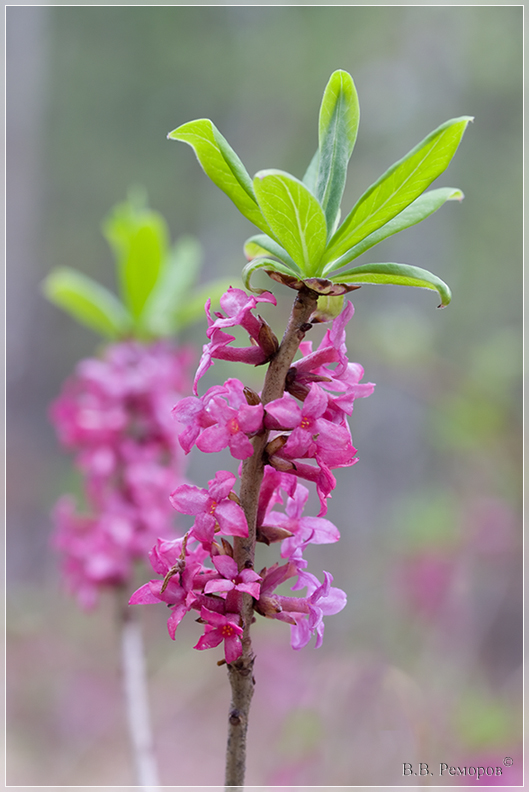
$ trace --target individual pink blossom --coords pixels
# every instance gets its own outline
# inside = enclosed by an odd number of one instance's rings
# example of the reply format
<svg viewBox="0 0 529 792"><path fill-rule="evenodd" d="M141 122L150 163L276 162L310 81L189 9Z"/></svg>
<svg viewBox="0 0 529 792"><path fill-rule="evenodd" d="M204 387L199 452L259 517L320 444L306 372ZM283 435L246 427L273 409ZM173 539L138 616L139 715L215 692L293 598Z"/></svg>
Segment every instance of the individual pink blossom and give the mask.
<svg viewBox="0 0 529 792"><path fill-rule="evenodd" d="M282 558L289 558L297 547L304 547L307 543L320 544L334 543L339 540L340 534L335 525L328 520L321 517L301 516L309 496L309 490L302 485L298 485L293 497L288 498L285 513L269 510L264 518L265 524L286 529L294 535L282 541L281 554Z"/></svg>
<svg viewBox="0 0 529 792"><path fill-rule="evenodd" d="M249 405L244 394L245 386L241 381L231 377L223 386L215 386L207 391L202 398L192 397L185 399L174 407L173 414L177 421L186 425L185 431L178 436L185 453L189 452L195 443L200 450L206 453L215 453L228 446L235 459L244 460L253 454L253 447L249 438L262 430L263 424L264 409L262 404Z"/></svg>
<svg viewBox="0 0 529 792"><path fill-rule="evenodd" d="M216 424L206 428L197 439L196 445L202 451L208 453L217 452L228 446L233 457L240 460L248 459L253 453L253 447L248 437L255 435L262 429L264 412L263 404L253 405L246 404L236 410L228 406L220 396L213 400L209 411L211 416L216 420Z"/></svg>
<svg viewBox="0 0 529 792"><path fill-rule="evenodd" d="M205 308L208 321L207 335L211 342L203 346L203 353L195 376L193 390L197 395L198 381L213 364L215 358L235 362L243 362L253 365L259 365L266 362L277 349L277 340L264 320L252 314L258 302L276 303L275 297L268 291L259 296L247 295L244 291L230 287L220 300L221 306L227 315L217 312L215 321L211 315L211 301L207 300ZM225 333L223 327L242 326L249 335L253 345L243 348L230 346L235 337Z"/></svg>
<svg viewBox="0 0 529 792"><path fill-rule="evenodd" d="M330 573L324 572L324 583L320 585L316 578L314 578L315 584L319 584L308 597L309 614L308 619L300 619L291 628L291 644L294 649L301 649L309 642L312 635L316 635L315 647L319 648L322 644L324 631L323 615L333 615L339 612L345 607L347 600L345 592L340 589L331 586L333 578Z"/></svg>
<svg viewBox="0 0 529 792"><path fill-rule="evenodd" d="M235 475L227 471L217 471L214 479L209 481L207 490L196 486L184 484L177 487L170 497L173 507L179 512L196 516L195 522L190 534L201 542L209 549L213 541L215 532L228 536L248 536L248 527L243 509L229 497L236 479Z"/></svg>
<svg viewBox="0 0 529 792"><path fill-rule="evenodd" d="M336 480L332 472L320 458L317 465L308 464L296 460L295 466L288 474L315 483L321 507L318 516L321 517L327 513L327 501L336 486ZM354 459L352 465L358 460Z"/></svg>
<svg viewBox="0 0 529 792"><path fill-rule="evenodd" d="M277 300L271 292L264 292L258 295L250 295L240 289L229 287L228 291L224 293L220 299L220 305L225 313L215 312L216 320L212 319L210 311L211 301L206 302L206 311L208 319L208 326L207 335L210 339L215 329L221 329L227 327L240 326L247 331L250 337L259 343L259 337L263 324L263 320L254 316L252 312L259 302L270 303L277 306Z"/></svg>
<svg viewBox="0 0 529 792"><path fill-rule="evenodd" d="M290 371L288 387L294 393L308 391L311 382L318 381L325 390L341 392L339 396L333 398L331 407L336 411L338 407L350 416L352 412L354 399L369 396L374 390L374 383L360 383L365 371L360 364L349 362L347 356L345 326L354 314L353 304L347 301L341 313L333 321L316 351L312 352L312 341L303 341L300 346L303 357L294 362Z"/></svg>
<svg viewBox="0 0 529 792"><path fill-rule="evenodd" d="M205 631L194 648L201 650L217 647L224 640L225 659L227 663L233 663L242 653L242 643L240 637L244 630L239 626L240 616L236 613L226 613L225 615L212 611L205 607L202 607L201 614L201 619L206 623L205 627Z"/></svg>
<svg viewBox="0 0 529 792"><path fill-rule="evenodd" d="M226 593L230 591L236 591L248 593L253 597L257 599L259 598L260 587L259 582L261 578L253 569L243 569L240 573L234 559L227 555L217 555L212 558L213 563L221 578L211 579L206 583L204 590L204 594L219 593Z"/></svg>
<svg viewBox="0 0 529 792"><path fill-rule="evenodd" d="M353 463L356 451L352 445L348 427L336 424L323 417L328 408L328 397L318 385L314 383L310 387L310 393L300 407L292 396L288 393L266 405L265 425L272 429L289 429L293 430L286 444L281 450L280 454L292 459L308 457L320 459L330 467L346 466Z"/></svg>

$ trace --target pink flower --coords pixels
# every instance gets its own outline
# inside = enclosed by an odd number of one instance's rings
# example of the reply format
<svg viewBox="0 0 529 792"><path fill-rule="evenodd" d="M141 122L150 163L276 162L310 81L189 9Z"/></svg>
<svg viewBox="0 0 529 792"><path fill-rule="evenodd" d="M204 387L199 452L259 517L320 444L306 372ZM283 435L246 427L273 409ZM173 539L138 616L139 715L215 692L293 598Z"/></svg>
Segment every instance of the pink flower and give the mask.
<svg viewBox="0 0 529 792"><path fill-rule="evenodd" d="M73 498L64 495L56 505L54 512L56 530L53 539L55 547L62 553L61 570L68 590L77 597L79 605L87 611L95 606L100 589L122 585L128 578L131 573L131 554L128 546L133 529L132 524L120 515L111 515L107 513L101 516L80 515L75 513L75 504Z"/></svg>
<svg viewBox="0 0 529 792"><path fill-rule="evenodd" d="M281 557L289 558L297 547L304 547L307 543L320 544L332 543L339 540L340 536L338 529L329 520L319 517L301 516L309 496L309 489L299 484L293 497L288 497L285 514L271 510L267 512L264 520L266 524L286 529L295 535L284 540L281 547Z"/></svg>
<svg viewBox="0 0 529 792"><path fill-rule="evenodd" d="M333 615L339 612L345 607L347 600L345 592L330 585L333 579L329 573L324 572L324 583L320 585L318 580L313 577L315 588L308 598L309 614L308 619L299 620L296 624L291 626L291 644L294 649L301 649L309 642L312 635L316 634L316 641L315 648L319 648L322 644L324 631L323 615Z"/></svg>
<svg viewBox="0 0 529 792"><path fill-rule="evenodd" d="M252 312L256 307L258 302L265 302L277 305L276 297L268 291L258 295L248 295L243 290L230 287L220 298L220 305L226 315L225 316L220 312L216 312L217 320L212 320L210 312L211 301L209 299L206 305L206 310L208 318L208 325L207 336L211 338L215 329L236 326L240 326L247 331L250 337L259 343L259 335L263 324L263 320L254 316Z"/></svg>
<svg viewBox="0 0 529 792"><path fill-rule="evenodd" d="M374 389L374 383L360 383L365 371L358 363L349 363L347 356L345 326L355 313L352 303L346 302L343 311L333 322L316 351L312 352L312 342L302 342L299 347L304 356L299 360L295 361L289 373L289 387L295 395L301 394L314 381L319 381L324 389L332 391L339 391L341 395L332 399L331 409L339 408L349 415L352 413L354 398L370 396ZM338 364L333 368L329 368L332 363Z"/></svg>
<svg viewBox="0 0 529 792"><path fill-rule="evenodd" d="M307 457L312 457L322 461L331 468L353 464L356 451L352 445L348 428L334 423L322 417L328 408L328 397L317 384L313 383L310 387L310 392L300 408L292 397L288 393L266 405L265 425L271 429L290 429L294 430L279 454L291 459Z"/></svg>
<svg viewBox="0 0 529 792"><path fill-rule="evenodd" d="M253 453L253 447L248 437L256 434L262 429L264 410L263 404L253 405L246 404L236 410L228 406L222 398L218 397L211 402L209 413L218 423L205 429L197 440L196 444L199 449L207 453L217 452L228 446L233 457L240 460L248 459Z"/></svg>
<svg viewBox="0 0 529 792"><path fill-rule="evenodd" d="M266 362L277 349L277 340L264 320L251 314L258 302L276 303L275 297L268 291L258 296L248 295L243 290L230 288L220 299L220 304L227 315L217 312L215 321L211 315L211 300L207 301L205 307L208 323L207 335L211 342L203 347L203 353L194 379L194 393L197 394L198 381L213 364L214 358L258 365ZM223 331L225 327L242 326L249 335L253 345L246 348L236 348L228 346L236 339Z"/></svg>
<svg viewBox="0 0 529 792"><path fill-rule="evenodd" d="M228 555L219 555L212 558L213 563L221 578L211 579L206 583L204 590L204 594L221 593L232 591L236 591L248 593L253 597L257 599L259 598L260 587L259 582L261 578L256 572L251 569L244 569L239 573L237 565L233 558Z"/></svg>
<svg viewBox="0 0 529 792"><path fill-rule="evenodd" d="M238 613L227 613L224 615L211 611L205 607L201 608L201 618L206 622L205 631L194 648L201 650L217 647L224 640L225 659L227 663L233 663L242 653L242 645L240 637L243 633L243 629L239 625L240 618Z"/></svg>
<svg viewBox="0 0 529 792"><path fill-rule="evenodd" d="M206 548L210 548L216 531L224 535L233 536L248 536L248 528L243 509L228 497L236 480L235 475L227 471L217 471L214 479L208 482L208 490L185 484L178 486L169 498L175 509L184 514L196 515L196 519L190 534L194 538L199 540Z"/></svg>
<svg viewBox="0 0 529 792"><path fill-rule="evenodd" d="M262 430L263 424L264 409L262 404L249 405L244 395L245 386L241 381L231 378L224 385L211 387L202 398L192 397L182 400L172 411L179 422L186 424L187 428L179 437L187 454L195 442L198 448L205 453L215 453L228 446L233 457L242 461L253 454L253 446L248 438Z"/></svg>
<svg viewBox="0 0 529 792"><path fill-rule="evenodd" d="M50 414L60 439L75 455L75 463L82 473L88 512L86 516L74 514L74 506L59 506L55 513L57 527L55 544L62 556L62 568L70 589L76 593L84 606L94 605L98 588L121 585L132 575L132 563L145 555L157 536L168 537L174 529L174 513L168 500L168 492L182 476L184 456L176 440L170 413L171 407L190 386L186 369L190 362L190 354L162 342L149 345L129 341L107 346L101 358L92 358L81 361L51 408Z"/></svg>

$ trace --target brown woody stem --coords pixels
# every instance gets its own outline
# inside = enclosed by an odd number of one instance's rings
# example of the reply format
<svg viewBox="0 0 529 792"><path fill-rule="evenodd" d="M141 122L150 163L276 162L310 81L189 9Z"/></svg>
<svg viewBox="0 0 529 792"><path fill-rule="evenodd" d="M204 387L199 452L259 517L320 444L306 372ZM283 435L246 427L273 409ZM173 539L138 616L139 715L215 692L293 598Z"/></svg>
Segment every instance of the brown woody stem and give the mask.
<svg viewBox="0 0 529 792"><path fill-rule="evenodd" d="M228 665L228 671L232 696L229 712L225 786L229 788L243 791L246 759L246 740L249 712L255 681L253 675L254 656L251 643L250 628L253 617L253 602L250 594L242 594L242 618L244 631L242 638L243 653L236 661ZM306 331L310 326L308 322L317 305L318 293L304 286L299 291L294 303L289 321L279 349L269 364L261 397L264 405L283 396L287 373ZM266 430L253 439L254 452L252 456L243 463L239 497L248 523L249 537L234 537L234 557L238 565L239 571L245 568L253 568L256 542L256 519L260 489L264 472L264 452L270 432Z"/></svg>

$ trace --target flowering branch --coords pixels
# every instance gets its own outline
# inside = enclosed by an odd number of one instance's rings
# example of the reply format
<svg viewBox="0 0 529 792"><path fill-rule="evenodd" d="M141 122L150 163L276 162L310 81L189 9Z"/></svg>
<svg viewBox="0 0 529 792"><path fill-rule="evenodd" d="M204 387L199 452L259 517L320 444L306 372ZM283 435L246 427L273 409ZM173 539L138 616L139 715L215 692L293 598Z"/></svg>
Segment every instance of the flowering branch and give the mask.
<svg viewBox="0 0 529 792"><path fill-rule="evenodd" d="M248 717L255 681L253 675L254 656L251 643L250 628L253 617L253 598L246 593L242 598L241 616L243 621L242 656L228 667L232 695L228 719L228 734L226 760L226 786L242 786L244 781ZM289 322L279 349L271 361L266 376L261 401L265 405L283 395L288 371L306 331L310 328L309 319L316 308L318 294L305 287L299 291L294 303ZM256 543L256 519L265 463L265 450L270 432L266 429L253 439L253 455L243 462L241 478L240 499L248 525L248 537L239 537L234 540L234 557L240 570L253 569Z"/></svg>

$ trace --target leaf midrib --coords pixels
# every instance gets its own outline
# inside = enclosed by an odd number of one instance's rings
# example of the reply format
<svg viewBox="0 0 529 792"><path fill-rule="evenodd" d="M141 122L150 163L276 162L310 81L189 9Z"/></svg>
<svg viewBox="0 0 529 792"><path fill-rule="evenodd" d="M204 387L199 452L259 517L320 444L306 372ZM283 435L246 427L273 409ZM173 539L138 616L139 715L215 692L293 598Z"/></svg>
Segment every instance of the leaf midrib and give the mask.
<svg viewBox="0 0 529 792"><path fill-rule="evenodd" d="M441 133L435 143L418 163L414 170L409 175L401 184L399 188L389 196L383 203L378 206L377 210L368 215L359 225L357 225L351 235L352 236L373 217L384 208L384 207L398 192L404 188L407 183L422 165L427 158L434 152L438 144L444 136ZM328 250L332 250L333 245L332 240ZM355 244L363 240L360 237Z"/></svg>

